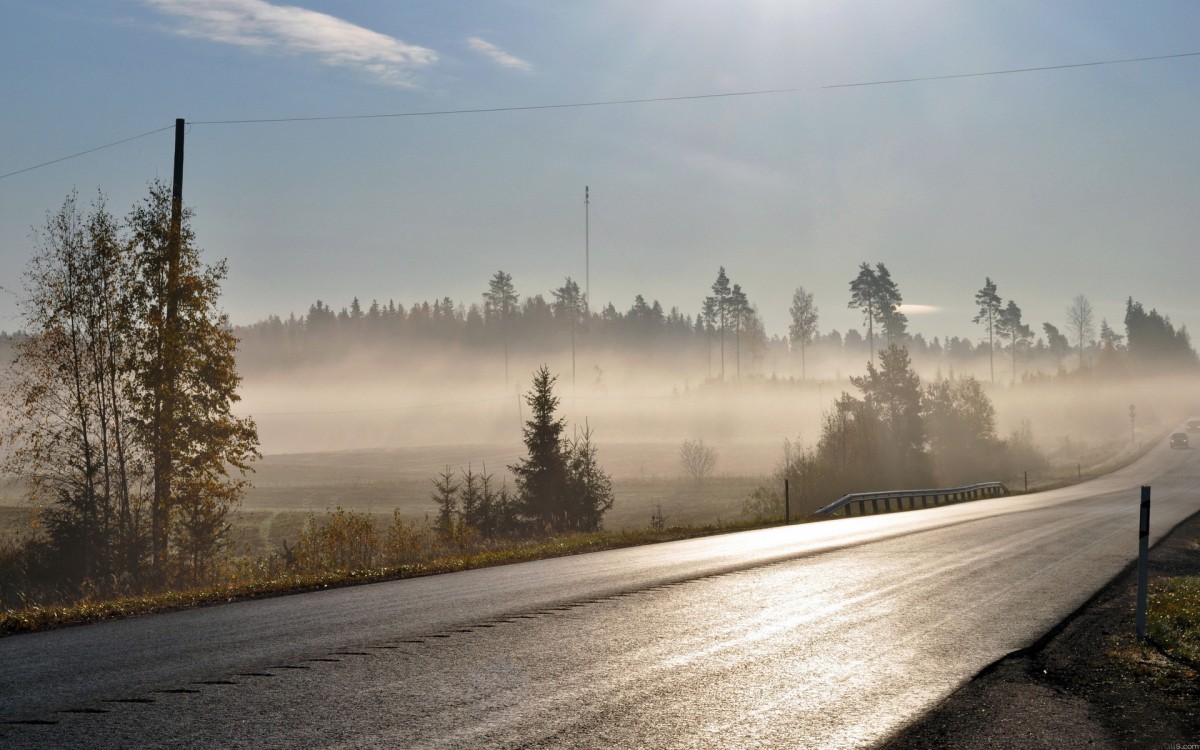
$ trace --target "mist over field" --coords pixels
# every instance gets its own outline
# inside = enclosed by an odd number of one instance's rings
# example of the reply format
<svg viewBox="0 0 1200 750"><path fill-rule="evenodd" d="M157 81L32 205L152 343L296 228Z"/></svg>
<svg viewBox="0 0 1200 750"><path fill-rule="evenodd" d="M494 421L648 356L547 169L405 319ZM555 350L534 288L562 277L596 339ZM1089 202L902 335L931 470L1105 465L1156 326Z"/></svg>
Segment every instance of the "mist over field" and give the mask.
<svg viewBox="0 0 1200 750"><path fill-rule="evenodd" d="M312 361L277 359L254 347L243 350L243 399L236 409L256 419L264 453L243 508L320 511L340 505L382 513L397 507L414 519L432 513L432 477L443 468L484 470L511 484L508 467L524 455L521 429L530 412L523 398L534 370L545 362L557 377L556 390L568 433L587 424L594 432L599 460L615 481L616 503L606 522L609 527L644 526L657 504L671 520L699 522L739 516L748 493L765 481L781 461L784 441L810 446L820 437L821 421L842 393L859 394L848 378L866 373L867 354L809 350L803 380L797 353L777 341L754 360L744 359L739 380L730 351L726 352L726 383L719 382L719 345L687 348L592 347L577 340L574 384L569 343L551 340L530 351L510 350L506 382L504 354L499 345L473 349L430 343L349 343ZM996 385L990 385L987 354L963 361L928 352L912 357L923 384L942 378L978 378L995 407L996 428L1000 438L1025 429L1052 465L1031 467L1033 484L1088 471L1138 448L1200 410L1200 388L1194 375L1109 377L1094 369L1080 376L1059 375L1050 358L1022 362L1015 385L998 351ZM684 440L701 440L717 452L713 477L703 484L689 479L679 457ZM977 476L972 481L1024 482L1020 469L1014 476ZM1131 433L1129 405L1137 407Z"/></svg>
<svg viewBox="0 0 1200 750"><path fill-rule="evenodd" d="M603 443L674 444L686 439L700 439L727 447L773 445L786 438L810 436L841 391L856 392L847 378L864 374L868 360L854 355L812 355L808 379L802 379L794 356L784 354L767 360L737 380L729 372L723 384L710 375L705 355L653 358L620 351L578 352L574 384L569 351L511 356L507 382L501 353L425 346L414 352L401 347L363 347L331 360L312 364L282 364L258 360L242 368L244 379L237 411L256 418L264 453L273 454L472 444L520 444L520 430L529 410L521 401L535 369L545 363L556 377L561 413L571 425L589 421ZM921 380L979 378L995 404L999 431L1006 434L1027 420L1039 443L1050 449L1067 440L1089 443L1129 436L1129 405L1136 405L1135 429L1170 426L1200 408L1200 393L1195 375L1146 375L1138 378L1062 377L1022 370L1022 381L1012 385L1001 367L995 384L989 384L986 356L962 368L929 358L912 358ZM725 465L718 472L758 472L771 464L740 452L736 467ZM669 474L678 467L656 469L655 474Z"/></svg>
<svg viewBox="0 0 1200 750"><path fill-rule="evenodd" d="M658 319L659 332L618 338L598 325L576 332L573 369L570 331L551 315L548 325L504 343L494 330L470 340L464 333L472 316L460 304L434 336L356 334L345 319L323 331L313 318L285 324L277 319L235 329L241 398L233 411L256 420L263 459L255 464L243 511L319 512L339 506L385 514L396 508L415 520L433 512L432 478L443 469L485 471L512 486L511 466L523 457L522 430L530 415L525 400L534 371L544 363L556 378L555 391L569 436L586 425L593 430L600 462L615 480L616 503L606 522L609 527L644 526L656 504L674 521L705 522L742 515L746 496L778 469L785 446L814 446L840 394L860 395L848 378L865 375L871 352L858 331L817 333L802 354L796 343L777 336L726 335L723 382L720 335L699 332L689 316L672 331L669 315ZM971 476L972 481L1024 482L1028 470L1033 486L1094 470L1158 437L1200 410L1200 382L1188 368L1132 368L1096 342L1087 349L1084 370L1078 370L1077 352L1053 352L1040 338L1021 347L1016 368L1000 342L990 363L985 341L927 339L917 332L905 336L913 368L923 381L977 379L995 408L995 432L1001 439L1021 431L1045 454L1050 466L1013 467L1013 476ZM715 466L705 483L690 479L679 457L683 441L701 441L716 452ZM5 491L5 504L22 505L16 485Z"/></svg>

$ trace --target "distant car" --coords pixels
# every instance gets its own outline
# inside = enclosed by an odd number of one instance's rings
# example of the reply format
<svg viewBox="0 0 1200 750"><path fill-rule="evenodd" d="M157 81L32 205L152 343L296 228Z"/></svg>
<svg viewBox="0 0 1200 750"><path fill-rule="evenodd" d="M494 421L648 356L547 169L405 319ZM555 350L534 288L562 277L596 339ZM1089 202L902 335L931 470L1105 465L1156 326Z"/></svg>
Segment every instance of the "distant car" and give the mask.
<svg viewBox="0 0 1200 750"><path fill-rule="evenodd" d="M1186 424L1186 428L1187 432L1200 432L1200 419L1189 419Z"/></svg>
<svg viewBox="0 0 1200 750"><path fill-rule="evenodd" d="M1182 432L1178 432L1171 435L1170 446L1172 448L1189 448L1189 442L1187 434Z"/></svg>

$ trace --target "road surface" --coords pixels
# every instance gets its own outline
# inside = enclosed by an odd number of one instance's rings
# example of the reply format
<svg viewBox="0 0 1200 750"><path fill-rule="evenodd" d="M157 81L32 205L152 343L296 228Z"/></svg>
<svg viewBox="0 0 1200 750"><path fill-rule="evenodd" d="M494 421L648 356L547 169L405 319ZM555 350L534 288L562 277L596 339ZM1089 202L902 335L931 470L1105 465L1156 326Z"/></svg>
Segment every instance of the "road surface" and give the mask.
<svg viewBox="0 0 1200 750"><path fill-rule="evenodd" d="M1200 508L1200 452L1167 449L1164 444L1133 465L1099 480L1050 492L916 511L764 530L195 610L0 639L0 745L7 747L369 747L456 748L509 747L633 748L860 747L878 744L926 711L989 663L1034 641L1088 598L1136 555L1139 484L1153 485L1152 540Z"/></svg>

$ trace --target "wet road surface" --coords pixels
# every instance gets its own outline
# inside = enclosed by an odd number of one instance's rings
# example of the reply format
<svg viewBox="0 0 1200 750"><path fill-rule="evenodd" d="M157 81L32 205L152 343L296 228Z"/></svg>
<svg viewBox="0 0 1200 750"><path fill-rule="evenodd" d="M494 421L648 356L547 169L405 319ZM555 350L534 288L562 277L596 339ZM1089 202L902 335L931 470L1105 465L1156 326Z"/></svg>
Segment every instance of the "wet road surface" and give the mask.
<svg viewBox="0 0 1200 750"><path fill-rule="evenodd" d="M635 748L858 747L879 744L994 660L1031 643L1082 603L1136 555L1138 485L1153 484L1152 539L1200 508L1200 457L1163 447L1115 475L1064 490L925 510L758 531L162 615L0 640L0 722L0 742L3 747L528 747Z"/></svg>

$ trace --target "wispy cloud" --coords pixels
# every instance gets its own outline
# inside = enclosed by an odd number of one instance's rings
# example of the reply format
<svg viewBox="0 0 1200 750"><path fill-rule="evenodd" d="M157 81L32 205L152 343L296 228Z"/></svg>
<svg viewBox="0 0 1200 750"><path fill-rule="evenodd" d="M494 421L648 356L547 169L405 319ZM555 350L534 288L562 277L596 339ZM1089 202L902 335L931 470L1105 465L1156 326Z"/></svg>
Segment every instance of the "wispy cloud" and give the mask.
<svg viewBox="0 0 1200 750"><path fill-rule="evenodd" d="M510 54L497 46L479 37L472 37L468 39L468 44L471 49L489 58L494 62L502 66L528 72L533 69L533 65L527 61Z"/></svg>
<svg viewBox="0 0 1200 750"><path fill-rule="evenodd" d="M413 45L329 15L294 6L272 4L264 0L142 0L147 5L182 20L177 33L219 42L260 49L276 49L291 53L311 55L327 65L357 69L387 83L411 86L411 75L414 70L434 63L438 56L433 50Z"/></svg>

